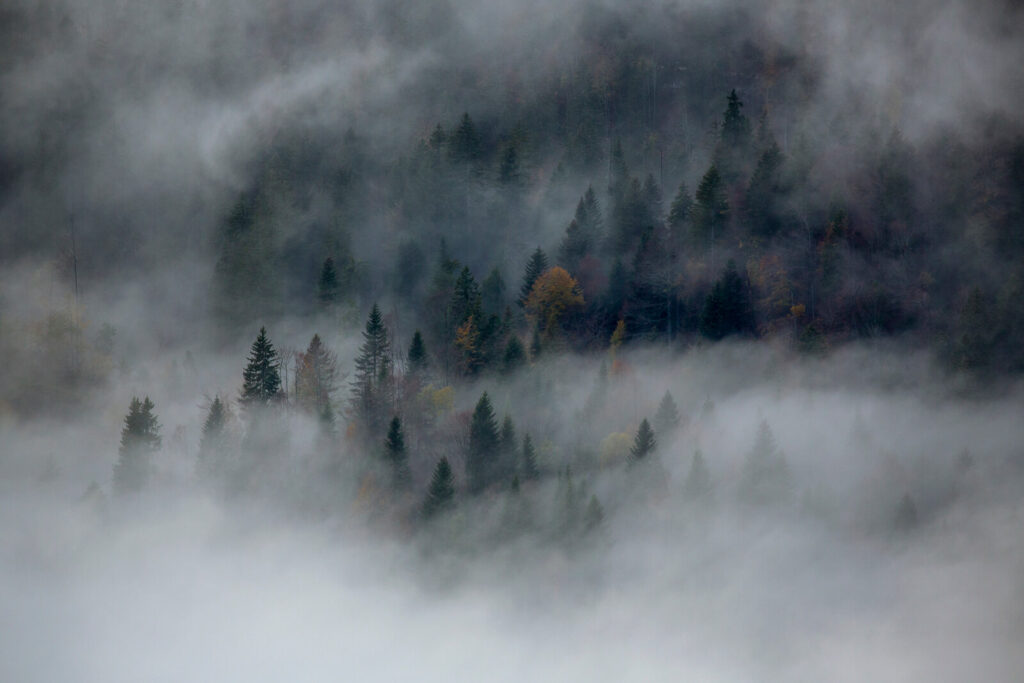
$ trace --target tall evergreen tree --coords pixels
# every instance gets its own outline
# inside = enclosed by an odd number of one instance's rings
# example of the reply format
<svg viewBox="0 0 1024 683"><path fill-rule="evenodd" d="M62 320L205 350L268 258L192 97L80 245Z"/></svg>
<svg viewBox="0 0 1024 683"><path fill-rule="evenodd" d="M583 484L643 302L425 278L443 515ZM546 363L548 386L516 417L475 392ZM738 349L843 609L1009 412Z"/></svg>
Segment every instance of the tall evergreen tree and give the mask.
<svg viewBox="0 0 1024 683"><path fill-rule="evenodd" d="M765 419L759 425L753 447L746 457L741 475L739 492L743 500L748 503L763 504L778 501L785 494L789 484L789 473L784 454L779 449L773 433Z"/></svg>
<svg viewBox="0 0 1024 683"><path fill-rule="evenodd" d="M408 352L407 356L409 371L415 373L421 372L426 369L428 361L424 342L420 331L416 330L413 336Z"/></svg>
<svg viewBox="0 0 1024 683"><path fill-rule="evenodd" d="M531 256L526 266L518 300L520 307L524 306L538 277L546 271L549 267L547 257L543 250L538 246Z"/></svg>
<svg viewBox="0 0 1024 683"><path fill-rule="evenodd" d="M363 342L355 362L356 370L352 386L351 406L371 436L380 434L385 416L390 408L389 394L391 362L389 338L378 306L374 303L363 333Z"/></svg>
<svg viewBox="0 0 1024 683"><path fill-rule="evenodd" d="M521 342L516 334L511 334L507 343L502 362L502 372L506 374L511 374L521 367L526 362L525 352Z"/></svg>
<svg viewBox="0 0 1024 683"><path fill-rule="evenodd" d="M710 474L707 467L701 450L697 449L695 453L686 479L684 485L684 495L690 500L699 500L707 498L711 491L711 485Z"/></svg>
<svg viewBox="0 0 1024 683"><path fill-rule="evenodd" d="M637 462L643 461L655 451L657 444L654 433L647 419L645 417L641 423L636 434L633 445L630 450L631 462Z"/></svg>
<svg viewBox="0 0 1024 683"><path fill-rule="evenodd" d="M385 442L385 454L390 469L392 490L397 491L405 491L411 486L411 472L409 467L401 421L398 416L394 416L391 420Z"/></svg>
<svg viewBox="0 0 1024 683"><path fill-rule="evenodd" d="M448 142L449 156L455 163L467 163L477 161L482 155L482 144L473 122L468 113L464 113L459 125L454 132Z"/></svg>
<svg viewBox="0 0 1024 683"><path fill-rule="evenodd" d="M496 465L499 458L499 432L492 405L486 392L484 392L478 402L471 419L470 434L466 464L467 488L472 493L478 493L494 482L499 469Z"/></svg>
<svg viewBox="0 0 1024 683"><path fill-rule="evenodd" d="M499 446L498 451L500 455L496 477L500 481L509 481L516 475L518 442L514 424L511 416L505 414L499 436Z"/></svg>
<svg viewBox="0 0 1024 683"><path fill-rule="evenodd" d="M481 284L481 302L484 313L490 315L500 315L505 307L505 283L498 268L494 267Z"/></svg>
<svg viewBox="0 0 1024 683"><path fill-rule="evenodd" d="M717 341L729 335L752 335L756 333L754 315L746 283L739 274L734 261L730 259L721 279L715 284L705 303L700 319L700 330L703 335Z"/></svg>
<svg viewBox="0 0 1024 683"><path fill-rule="evenodd" d="M228 415L224 404L219 396L215 396L211 404L202 428L200 440L197 467L197 474L203 478L210 478L222 473L226 458L227 425Z"/></svg>
<svg viewBox="0 0 1024 683"><path fill-rule="evenodd" d="M330 405L333 393L338 389L338 374L336 357L322 342L318 334L314 334L306 351L298 354L296 366L295 391L298 404L312 415L322 415L326 406Z"/></svg>
<svg viewBox="0 0 1024 683"><path fill-rule="evenodd" d="M521 468L524 480L529 481L537 481L540 477L540 472L537 460L536 452L530 435L526 434L523 439Z"/></svg>
<svg viewBox="0 0 1024 683"><path fill-rule="evenodd" d="M721 236L727 224L727 219L729 208L722 178L717 167L712 165L702 178L696 193L693 214L691 240L694 246L701 248L711 248Z"/></svg>
<svg viewBox="0 0 1024 683"><path fill-rule="evenodd" d="M772 143L761 155L746 192L744 206L746 216L751 232L757 236L769 238L777 234L782 226L781 206L782 190L779 174L783 161L783 155L776 144Z"/></svg>
<svg viewBox="0 0 1024 683"><path fill-rule="evenodd" d="M141 402L137 397L133 397L122 429L118 458L113 469L113 484L115 492L122 494L139 492L146 484L150 474L152 456L161 446L160 426L157 417L153 413L154 405L147 395Z"/></svg>
<svg viewBox="0 0 1024 683"><path fill-rule="evenodd" d="M656 433L663 438L666 437L679 426L681 419L677 406L670 392L666 391L660 403L654 419L654 428Z"/></svg>
<svg viewBox="0 0 1024 683"><path fill-rule="evenodd" d="M423 516L428 519L454 508L454 497L455 493L453 475L449 462L446 457L442 456L435 467L422 510Z"/></svg>
<svg viewBox="0 0 1024 683"><path fill-rule="evenodd" d="M239 401L244 408L264 407L281 399L281 381L279 372L280 362L278 355L266 333L265 327L261 327L258 336L251 346L247 365L243 371L243 384Z"/></svg>
<svg viewBox="0 0 1024 683"><path fill-rule="evenodd" d="M318 298L322 305L327 306L331 306L337 303L340 297L340 287L334 261L332 257L327 257L322 266L318 282Z"/></svg>
<svg viewBox="0 0 1024 683"><path fill-rule="evenodd" d="M471 315L479 321L482 317L481 312L481 295L479 286L468 267L464 267L455 282L451 302L452 319L456 327L462 325Z"/></svg>

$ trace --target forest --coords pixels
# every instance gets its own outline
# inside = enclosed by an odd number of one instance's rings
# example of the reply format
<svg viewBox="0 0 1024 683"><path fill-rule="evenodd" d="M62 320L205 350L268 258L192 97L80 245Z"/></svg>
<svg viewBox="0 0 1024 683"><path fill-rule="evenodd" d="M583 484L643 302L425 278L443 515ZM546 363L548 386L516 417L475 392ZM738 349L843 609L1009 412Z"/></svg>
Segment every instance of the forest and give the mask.
<svg viewBox="0 0 1024 683"><path fill-rule="evenodd" d="M23 596L0 611L0 623L26 626L0 653L0 675L16 680L176 678L328 679L350 666L370 680L445 679L447 638L477 639L478 651L450 655L459 679L521 680L509 662L528 652L530 679L672 680L683 667L700 680L959 680L984 670L986 680L1014 680L1024 665L1011 644L1021 635L1019 576L1024 380L1024 161L1022 9L1002 0L884 8L869 2L617 2L576 0L562 4L389 0L229 3L177 0L150 6L67 0L44 5L17 1L0 10L0 467L6 521L0 522L0 585ZM38 657L47 623L59 626L57 658ZM386 643L398 636L415 641L409 654L390 660ZM223 642L236 674L214 666L212 643ZM97 605L124 592L129 599L101 618ZM81 623L95 628L80 648L69 633ZM148 636L130 625L168 618ZM833 677L842 657L865 663ZM972 603L964 586L989 582ZM136 657L118 652L120 639L137 646ZM373 612L363 633L353 612Z"/></svg>

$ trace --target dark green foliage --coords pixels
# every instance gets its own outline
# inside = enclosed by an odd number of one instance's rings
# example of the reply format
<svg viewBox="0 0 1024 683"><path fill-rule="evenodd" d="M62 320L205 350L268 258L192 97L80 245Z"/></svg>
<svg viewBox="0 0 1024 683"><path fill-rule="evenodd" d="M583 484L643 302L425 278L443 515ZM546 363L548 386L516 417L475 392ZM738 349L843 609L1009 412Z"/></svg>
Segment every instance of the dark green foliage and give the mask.
<svg viewBox="0 0 1024 683"><path fill-rule="evenodd" d="M459 125L454 132L448 142L449 158L456 163L465 163L474 162L480 159L483 153L481 141L474 125L468 113L464 113Z"/></svg>
<svg viewBox="0 0 1024 683"><path fill-rule="evenodd" d="M667 221L670 238L670 245L677 250L687 235L689 222L692 220L693 202L685 182L681 182L671 205Z"/></svg>
<svg viewBox="0 0 1024 683"><path fill-rule="evenodd" d="M727 104L720 131L720 139L715 154L715 162L727 183L731 183L736 180L744 168L747 154L750 150L750 124L748 118L741 112L743 105L734 89L727 98Z"/></svg>
<svg viewBox="0 0 1024 683"><path fill-rule="evenodd" d="M638 462L646 459L657 449L657 442L653 431L647 419L645 417L641 423L635 436L633 445L630 450L631 462Z"/></svg>
<svg viewBox="0 0 1024 683"><path fill-rule="evenodd" d="M711 485L710 474L707 467L701 450L697 449L694 456L684 484L684 495L689 500L699 500L707 498L711 492Z"/></svg>
<svg viewBox="0 0 1024 683"><path fill-rule="evenodd" d="M525 268L521 287L519 297L517 301L521 307L525 305L534 284L539 276L548 270L548 260L546 255L542 249L538 246L531 256Z"/></svg>
<svg viewBox="0 0 1024 683"><path fill-rule="evenodd" d="M454 508L455 500L455 494L453 474L447 458L442 456L435 467L422 509L423 516L429 519Z"/></svg>
<svg viewBox="0 0 1024 683"><path fill-rule="evenodd" d="M210 478L221 472L226 459L227 419L227 411L219 396L215 396L211 404L202 428L200 440L197 467L197 474L203 478Z"/></svg>
<svg viewBox="0 0 1024 683"><path fill-rule="evenodd" d="M697 190L692 215L691 243L696 247L707 249L711 247L722 235L727 223L729 209L723 180L717 167L712 165L702 178Z"/></svg>
<svg viewBox="0 0 1024 683"><path fill-rule="evenodd" d="M391 483L393 491L405 491L411 486L411 476L405 444L404 434L402 430L401 419L395 415L391 420L385 441L385 456L390 469Z"/></svg>
<svg viewBox="0 0 1024 683"><path fill-rule="evenodd" d="M525 364L526 360L525 351L518 337L514 334L510 336L505 348L504 355L502 361L502 372L508 374L512 373Z"/></svg>
<svg viewBox="0 0 1024 683"><path fill-rule="evenodd" d="M670 392L666 391L660 403L654 419L654 430L659 436L663 438L669 435L679 426L681 419L677 406Z"/></svg>
<svg viewBox="0 0 1024 683"><path fill-rule="evenodd" d="M471 419L468 449L466 460L467 489L472 493L479 493L493 483L500 472L499 464L499 431L492 405L486 391L478 401Z"/></svg>
<svg viewBox="0 0 1024 683"><path fill-rule="evenodd" d="M521 462L521 470L525 481L536 481L540 476L540 472L534 447L530 435L526 434L523 439Z"/></svg>
<svg viewBox="0 0 1024 683"><path fill-rule="evenodd" d="M481 295L479 286L468 267L464 267L455 282L451 302L451 313L453 322L456 327L463 324L471 315L479 322L481 318Z"/></svg>
<svg viewBox="0 0 1024 683"><path fill-rule="evenodd" d="M703 335L714 340L719 340L731 335L752 335L756 333L756 327L747 285L739 274L734 261L730 259L721 279L715 285L705 302L700 319L700 330Z"/></svg>
<svg viewBox="0 0 1024 683"><path fill-rule="evenodd" d="M574 216L566 230L558 251L558 262L571 273L575 273L584 258L597 250L603 236L603 218L592 188L590 186L578 202Z"/></svg>
<svg viewBox="0 0 1024 683"><path fill-rule="evenodd" d="M280 362L277 353L267 335L265 328L261 327L260 331L250 350L247 366L243 369L243 384L239 401L244 408L265 407L283 398L280 391L281 383L279 372Z"/></svg>
<svg viewBox="0 0 1024 683"><path fill-rule="evenodd" d="M783 225L782 208L783 190L781 186L780 171L783 161L783 156L777 145L773 144L763 153L751 178L746 194L744 205L747 222L752 233L757 236L769 238L777 234Z"/></svg>
<svg viewBox="0 0 1024 683"><path fill-rule="evenodd" d="M516 476L518 442L514 425L510 416L506 415L503 420L499 437L499 462L496 476L499 481L508 480Z"/></svg>
<svg viewBox="0 0 1024 683"><path fill-rule="evenodd" d="M352 386L351 404L354 412L371 437L379 434L382 430L385 417L390 408L390 379L391 363L389 338L378 306L374 304L363 332L363 341L356 359L356 371Z"/></svg>
<svg viewBox="0 0 1024 683"><path fill-rule="evenodd" d="M136 493L146 485L150 474L152 456L161 446L160 426L157 418L153 413L154 405L147 395L141 402L137 397L133 397L122 430L118 458L113 469L113 483L114 491L119 494Z"/></svg>
<svg viewBox="0 0 1024 683"><path fill-rule="evenodd" d="M482 282L480 293L483 312L486 314L500 315L506 307L505 302L505 292L506 288L505 283L498 268L494 268Z"/></svg>
<svg viewBox="0 0 1024 683"><path fill-rule="evenodd" d="M323 263L318 281L318 299L323 306L331 306L336 304L339 300L340 288L333 258L329 257Z"/></svg>
<svg viewBox="0 0 1024 683"><path fill-rule="evenodd" d="M414 334L408 351L407 358L409 371L412 373L422 372L426 369L428 362L424 341L420 331L416 330Z"/></svg>
<svg viewBox="0 0 1024 683"><path fill-rule="evenodd" d="M517 186L521 184L523 180L517 152L515 145L510 145L504 149L501 159L498 177L501 184Z"/></svg>

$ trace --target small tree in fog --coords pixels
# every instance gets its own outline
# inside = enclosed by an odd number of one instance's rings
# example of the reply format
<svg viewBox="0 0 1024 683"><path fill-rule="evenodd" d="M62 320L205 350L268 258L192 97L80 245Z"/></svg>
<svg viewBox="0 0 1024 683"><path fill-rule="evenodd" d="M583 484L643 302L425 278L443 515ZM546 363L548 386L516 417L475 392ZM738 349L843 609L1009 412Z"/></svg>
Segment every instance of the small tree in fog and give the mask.
<svg viewBox="0 0 1024 683"><path fill-rule="evenodd" d="M454 507L454 497L455 491L452 471L447 458L443 456L438 462L434 470L422 511L424 517L431 518Z"/></svg>
<svg viewBox="0 0 1024 683"><path fill-rule="evenodd" d="M762 420L758 428L754 444L745 461L740 482L740 493L742 498L748 502L757 503L766 503L778 500L784 496L789 486L789 470L783 454L778 447L774 436L766 420Z"/></svg>
<svg viewBox="0 0 1024 683"><path fill-rule="evenodd" d="M248 362L243 372L243 386L241 391L240 402L246 408L265 406L280 399L281 381L279 370L280 363L277 353L267 335L265 327L261 327L258 337L253 343L248 358Z"/></svg>
<svg viewBox="0 0 1024 683"><path fill-rule="evenodd" d="M470 492L477 493L481 491L494 481L497 470L496 464L499 447L499 432L493 409L488 394L484 392L477 404L471 419L469 442L466 464L467 485Z"/></svg>
<svg viewBox="0 0 1024 683"><path fill-rule="evenodd" d="M536 453L530 434L526 434L523 439L521 468L524 480L529 481L534 481L540 478L540 473Z"/></svg>
<svg viewBox="0 0 1024 683"><path fill-rule="evenodd" d="M318 334L314 334L306 351L297 355L296 361L295 392L298 404L312 414L322 416L330 405L332 395L338 387L338 373L335 355L323 344Z"/></svg>
<svg viewBox="0 0 1024 683"><path fill-rule="evenodd" d="M654 433L647 419L645 417L641 423L636 434L632 448L630 450L631 462L639 462L644 460L656 450L657 444Z"/></svg>
<svg viewBox="0 0 1024 683"><path fill-rule="evenodd" d="M514 424L510 416L505 415L499 436L499 460L497 467L496 477L503 481L509 481L516 476L516 459L518 443Z"/></svg>
<svg viewBox="0 0 1024 683"><path fill-rule="evenodd" d="M403 491L408 489L411 484L411 473L409 467L401 421L398 416L394 416L391 420L385 442L385 453L391 472L391 483L394 491Z"/></svg>
<svg viewBox="0 0 1024 683"><path fill-rule="evenodd" d="M670 392L666 391L660 403L654 419L654 429L657 435L661 437L666 437L679 426L681 419L677 406Z"/></svg>
<svg viewBox="0 0 1024 683"><path fill-rule="evenodd" d="M141 402L136 396L131 400L128 414L125 416L121 436L118 459L113 468L113 483L115 492L122 494L137 492L145 486L150 473L152 456L161 446L160 425L153 412L154 405L147 395Z"/></svg>
<svg viewBox="0 0 1024 683"><path fill-rule="evenodd" d="M323 264L318 281L318 299L323 306L328 307L336 305L340 297L340 286L333 258L327 257Z"/></svg>
<svg viewBox="0 0 1024 683"><path fill-rule="evenodd" d="M215 396L211 404L202 428L200 440L197 467L197 474L202 478L211 478L222 472L226 454L228 413L226 408L219 396Z"/></svg>
<svg viewBox="0 0 1024 683"><path fill-rule="evenodd" d="M538 246L529 259L525 268L519 296L517 301L521 308L525 306L536 281L548 268L548 261L546 253Z"/></svg>
<svg viewBox="0 0 1024 683"><path fill-rule="evenodd" d="M426 369L428 361L425 346L421 332L417 329L413 336L407 355L408 369L410 373L419 373Z"/></svg>
<svg viewBox="0 0 1024 683"><path fill-rule="evenodd" d="M684 485L684 496L690 500L699 500L707 498L711 491L711 485L710 474L705 462L701 449L697 449L695 453L686 479Z"/></svg>
<svg viewBox="0 0 1024 683"><path fill-rule="evenodd" d="M388 411L391 362L390 353L390 344L379 307L374 303L363 333L363 342L355 362L356 368L352 391L351 405L355 413L371 435L379 435L383 430L383 422Z"/></svg>
<svg viewBox="0 0 1024 683"><path fill-rule="evenodd" d="M518 337L513 333L509 338L504 353L502 365L502 371L506 374L511 374L521 367L526 362L526 356L525 351Z"/></svg>

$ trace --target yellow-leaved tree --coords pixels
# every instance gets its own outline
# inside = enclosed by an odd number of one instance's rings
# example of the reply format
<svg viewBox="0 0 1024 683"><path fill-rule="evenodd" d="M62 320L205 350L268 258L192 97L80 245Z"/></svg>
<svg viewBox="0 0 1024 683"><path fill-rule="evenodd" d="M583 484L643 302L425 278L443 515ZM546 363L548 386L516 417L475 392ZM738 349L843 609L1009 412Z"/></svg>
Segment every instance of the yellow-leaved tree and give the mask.
<svg viewBox="0 0 1024 683"><path fill-rule="evenodd" d="M580 288L577 282L565 269L556 266L546 271L537 278L526 301L525 307L528 314L536 320L539 327L547 337L551 337L559 330L566 314L582 308L585 302Z"/></svg>

